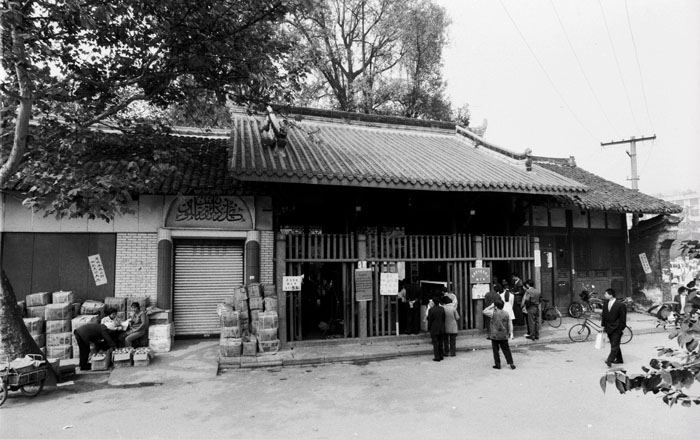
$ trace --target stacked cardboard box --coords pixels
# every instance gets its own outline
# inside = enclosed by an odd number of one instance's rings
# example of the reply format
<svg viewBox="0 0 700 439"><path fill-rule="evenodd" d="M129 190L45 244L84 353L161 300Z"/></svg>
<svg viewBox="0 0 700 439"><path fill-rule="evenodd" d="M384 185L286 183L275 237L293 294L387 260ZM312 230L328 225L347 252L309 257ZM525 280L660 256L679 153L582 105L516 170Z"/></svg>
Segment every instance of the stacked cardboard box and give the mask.
<svg viewBox="0 0 700 439"><path fill-rule="evenodd" d="M219 352L222 357L237 357L241 355L242 343L241 339L242 335L240 312L235 310L229 305L223 304L219 304L216 309L220 319L220 326L221 330L220 335Z"/></svg>
<svg viewBox="0 0 700 439"><path fill-rule="evenodd" d="M153 352L160 353L169 352L171 349L174 342L174 326L173 322L168 324L156 325L150 325L148 333L149 347Z"/></svg>
<svg viewBox="0 0 700 439"><path fill-rule="evenodd" d="M45 309L46 329L46 355L50 358L56 358L65 360L72 358L72 326L71 321L73 317L73 309L72 300L70 301L48 304ZM66 297L60 296L59 300Z"/></svg>

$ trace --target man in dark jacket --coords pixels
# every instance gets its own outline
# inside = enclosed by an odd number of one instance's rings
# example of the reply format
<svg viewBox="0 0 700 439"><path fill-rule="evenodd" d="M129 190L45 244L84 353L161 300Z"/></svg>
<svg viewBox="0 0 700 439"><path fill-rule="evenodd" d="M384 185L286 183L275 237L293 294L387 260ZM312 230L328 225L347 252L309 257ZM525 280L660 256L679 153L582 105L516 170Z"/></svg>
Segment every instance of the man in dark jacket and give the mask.
<svg viewBox="0 0 700 439"><path fill-rule="evenodd" d="M445 332L445 310L440 304L440 296L433 298L434 305L429 310L427 318L428 330L431 335L431 339L433 346L434 356L433 361L440 361L444 358L443 345L443 340Z"/></svg>
<svg viewBox="0 0 700 439"><path fill-rule="evenodd" d="M617 301L615 297L616 293L612 288L605 289L604 297L606 300L603 306L602 317L602 324L609 338L611 350L605 362L607 366L611 367L613 363L618 364L624 363L621 351L620 344L623 332L626 326L626 307L621 301Z"/></svg>
<svg viewBox="0 0 700 439"><path fill-rule="evenodd" d="M505 358L511 369L516 368L513 361L512 354L509 347L508 339L510 335L509 324L510 317L508 313L503 310L504 302L499 298L495 303L495 310L491 319L489 329L489 338L491 339L494 362L493 368L497 369L501 369L501 363L499 349L503 351Z"/></svg>
<svg viewBox="0 0 700 439"><path fill-rule="evenodd" d="M77 328L74 332L75 337L78 344L80 355L80 363L79 361L80 370L90 370L91 367L88 361L90 352L90 343L94 343L98 349L106 349L107 347L116 348L117 346L110 336L106 326L98 323L88 323Z"/></svg>

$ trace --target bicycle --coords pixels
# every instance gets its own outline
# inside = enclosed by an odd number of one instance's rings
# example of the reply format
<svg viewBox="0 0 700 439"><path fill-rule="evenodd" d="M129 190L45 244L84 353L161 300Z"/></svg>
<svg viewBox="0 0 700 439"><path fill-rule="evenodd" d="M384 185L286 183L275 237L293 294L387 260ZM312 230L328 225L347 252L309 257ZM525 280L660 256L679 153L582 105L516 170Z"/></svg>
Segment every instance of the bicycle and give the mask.
<svg viewBox="0 0 700 439"><path fill-rule="evenodd" d="M568 313L571 317L578 318L582 317L585 313L588 316L597 311L602 311L603 301L599 299L597 293L590 293L586 290L583 290L579 295L581 299L581 302L572 302L568 308Z"/></svg>
<svg viewBox="0 0 700 439"><path fill-rule="evenodd" d="M584 317L584 322L573 325L570 329L568 334L571 341L574 342L582 342L587 341L591 333L591 328L598 332L604 331L602 325L598 325L587 317ZM633 337L632 329L627 325L623 331L620 343L625 344L629 343Z"/></svg>
<svg viewBox="0 0 700 439"><path fill-rule="evenodd" d="M545 299L539 299L543 303L541 315L542 316L542 320L554 328L560 327L562 323L562 315L560 311L556 307L548 305L549 300Z"/></svg>

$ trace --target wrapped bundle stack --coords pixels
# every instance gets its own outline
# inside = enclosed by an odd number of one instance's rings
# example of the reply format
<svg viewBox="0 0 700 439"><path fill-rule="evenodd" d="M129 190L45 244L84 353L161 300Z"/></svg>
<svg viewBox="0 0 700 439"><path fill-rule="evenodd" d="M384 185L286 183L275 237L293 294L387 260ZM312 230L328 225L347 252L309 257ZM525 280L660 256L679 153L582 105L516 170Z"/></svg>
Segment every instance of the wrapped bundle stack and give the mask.
<svg viewBox="0 0 700 439"><path fill-rule="evenodd" d="M250 311L263 309L263 303L262 290L260 284L252 283L247 286L248 298L248 303Z"/></svg>
<svg viewBox="0 0 700 439"><path fill-rule="evenodd" d="M43 317L35 317L31 318L25 318L23 319L25 326L29 332L33 336L43 334L45 333L45 322Z"/></svg>
<svg viewBox="0 0 700 439"><path fill-rule="evenodd" d="M264 298L272 297L276 298L277 294L275 284L261 284L262 294Z"/></svg>
<svg viewBox="0 0 700 439"><path fill-rule="evenodd" d="M257 352L257 337L254 335L243 336L242 343L242 356L255 356Z"/></svg>
<svg viewBox="0 0 700 439"><path fill-rule="evenodd" d="M25 300L26 306L26 316L31 318L38 317L45 317L45 306L51 303L51 294L47 292L41 292L39 293L31 294L26 296Z"/></svg>
<svg viewBox="0 0 700 439"><path fill-rule="evenodd" d="M255 325L259 352L261 354L273 354L279 351L278 327L279 323L278 319L278 315L276 311L271 311L267 312L262 312L258 314L258 319Z"/></svg>
<svg viewBox="0 0 700 439"><path fill-rule="evenodd" d="M64 360L72 358L72 327L73 307L72 302L73 298L62 295L57 296L54 292L56 298L70 300L57 303L48 304L45 309L46 327L46 353L47 357L60 359Z"/></svg>
<svg viewBox="0 0 700 439"><path fill-rule="evenodd" d="M104 317L104 312L105 304L102 302L91 300L87 300L82 303L80 314L83 315L98 315L99 318L98 321Z"/></svg>
<svg viewBox="0 0 700 439"><path fill-rule="evenodd" d="M71 303L71 304L75 302L75 296L73 292L69 291L57 291L52 294L52 303L56 304L59 303Z"/></svg>
<svg viewBox="0 0 700 439"><path fill-rule="evenodd" d="M149 343L149 347L153 352L160 353L164 353L170 351L174 342L174 323L159 325L150 325L148 333Z"/></svg>
<svg viewBox="0 0 700 439"><path fill-rule="evenodd" d="M232 309L229 305L221 304L217 308L220 318L220 337L219 352L222 357L237 357L241 355L241 340L242 334L240 312Z"/></svg>
<svg viewBox="0 0 700 439"><path fill-rule="evenodd" d="M264 311L272 311L276 312L277 310L277 298L275 297L265 297L263 300L263 307Z"/></svg>

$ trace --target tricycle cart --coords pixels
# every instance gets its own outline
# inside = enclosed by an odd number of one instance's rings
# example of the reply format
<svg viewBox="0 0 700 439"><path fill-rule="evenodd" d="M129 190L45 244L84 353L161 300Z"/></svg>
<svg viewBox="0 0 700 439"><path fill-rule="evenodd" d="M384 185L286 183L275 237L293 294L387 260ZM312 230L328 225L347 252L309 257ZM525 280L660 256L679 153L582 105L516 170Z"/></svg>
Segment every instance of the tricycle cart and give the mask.
<svg viewBox="0 0 700 439"><path fill-rule="evenodd" d="M0 389L0 406L4 403L10 390L14 391L19 390L24 394L31 397L38 395L43 388L48 371L47 367L47 363L41 355L29 354L28 356L34 360L35 364L28 366L16 369L9 366L4 370L0 372L0 379L3 381Z"/></svg>

